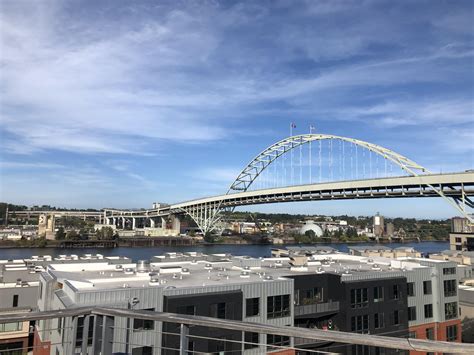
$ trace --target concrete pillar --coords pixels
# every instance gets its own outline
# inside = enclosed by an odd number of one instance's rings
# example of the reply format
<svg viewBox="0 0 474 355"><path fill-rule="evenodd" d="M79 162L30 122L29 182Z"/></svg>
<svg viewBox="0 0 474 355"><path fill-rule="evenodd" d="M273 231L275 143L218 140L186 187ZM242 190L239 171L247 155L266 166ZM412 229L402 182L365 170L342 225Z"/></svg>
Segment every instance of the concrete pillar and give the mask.
<svg viewBox="0 0 474 355"><path fill-rule="evenodd" d="M172 228L173 230L177 230L178 232L179 234L180 232L180 221L178 217L176 216L172 216Z"/></svg>
<svg viewBox="0 0 474 355"><path fill-rule="evenodd" d="M136 219L134 216L132 219L132 230L135 230L136 226Z"/></svg>
<svg viewBox="0 0 474 355"><path fill-rule="evenodd" d="M155 228L155 220L152 218L150 218L150 226L151 228Z"/></svg>
<svg viewBox="0 0 474 355"><path fill-rule="evenodd" d="M114 216L112 219L112 223L115 227L117 224L116 223L116 219Z"/></svg>
<svg viewBox="0 0 474 355"><path fill-rule="evenodd" d="M161 225L163 229L166 229L166 219L162 217L160 217L161 219Z"/></svg>
<svg viewBox="0 0 474 355"><path fill-rule="evenodd" d="M121 217L122 221L122 229L125 229L126 223L125 217Z"/></svg>

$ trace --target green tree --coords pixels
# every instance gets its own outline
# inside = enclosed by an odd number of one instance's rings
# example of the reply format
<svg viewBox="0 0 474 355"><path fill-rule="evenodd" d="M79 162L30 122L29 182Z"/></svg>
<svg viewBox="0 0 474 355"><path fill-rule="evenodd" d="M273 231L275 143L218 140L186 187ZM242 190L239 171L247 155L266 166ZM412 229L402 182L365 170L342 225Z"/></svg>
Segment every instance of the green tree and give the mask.
<svg viewBox="0 0 474 355"><path fill-rule="evenodd" d="M66 234L63 227L59 227L55 234L55 239L58 240L64 240L66 238Z"/></svg>
<svg viewBox="0 0 474 355"><path fill-rule="evenodd" d="M102 240L110 240L114 239L114 230L110 227L102 227L101 229L96 232L96 235L97 239Z"/></svg>
<svg viewBox="0 0 474 355"><path fill-rule="evenodd" d="M66 237L67 240L78 240L80 239L80 235L77 231L73 230L71 230L67 232Z"/></svg>

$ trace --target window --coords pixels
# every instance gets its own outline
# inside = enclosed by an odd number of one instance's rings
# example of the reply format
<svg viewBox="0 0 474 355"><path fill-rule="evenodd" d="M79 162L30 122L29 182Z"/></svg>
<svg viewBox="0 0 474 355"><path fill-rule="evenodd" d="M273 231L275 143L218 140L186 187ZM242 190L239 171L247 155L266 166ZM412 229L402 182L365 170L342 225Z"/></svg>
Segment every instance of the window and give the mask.
<svg viewBox="0 0 474 355"><path fill-rule="evenodd" d="M245 332L245 340L244 338L245 343L244 348L247 349L257 348L259 345L258 346L259 340L259 333L249 332Z"/></svg>
<svg viewBox="0 0 474 355"><path fill-rule="evenodd" d="M267 334L267 344L270 345L286 346L290 345L290 338L286 336L283 336L271 334Z"/></svg>
<svg viewBox="0 0 474 355"><path fill-rule="evenodd" d="M250 299L246 299L246 317L250 317L259 315L260 313L259 309L260 299L258 298L248 298Z"/></svg>
<svg viewBox="0 0 474 355"><path fill-rule="evenodd" d="M423 291L424 295L432 294L432 286L431 281L424 281L423 284Z"/></svg>
<svg viewBox="0 0 474 355"><path fill-rule="evenodd" d="M88 345L92 345L93 338L94 324L94 318L93 316L89 316L89 321L87 326L88 330L87 334L84 334L84 332L86 325L85 317L83 316L77 318L76 342L74 346L78 347L82 346L83 341L83 337L87 337L87 343Z"/></svg>
<svg viewBox="0 0 474 355"><path fill-rule="evenodd" d="M448 303L445 303L445 319L447 320L455 318L458 316L457 309L457 302L452 302Z"/></svg>
<svg viewBox="0 0 474 355"><path fill-rule="evenodd" d="M362 288L358 289L352 289L351 292L351 308L363 308L368 306L368 289L366 288Z"/></svg>
<svg viewBox="0 0 474 355"><path fill-rule="evenodd" d="M416 307L414 306L410 307L408 307L408 321L415 321L416 319Z"/></svg>
<svg viewBox="0 0 474 355"><path fill-rule="evenodd" d="M400 289L399 285L393 285L393 299L398 300L400 297Z"/></svg>
<svg viewBox="0 0 474 355"><path fill-rule="evenodd" d="M412 297L415 296L415 284L412 282L408 283L407 284L407 295Z"/></svg>
<svg viewBox="0 0 474 355"><path fill-rule="evenodd" d="M382 313L378 313L374 314L374 327L375 329L379 329L384 327L384 314Z"/></svg>
<svg viewBox="0 0 474 355"><path fill-rule="evenodd" d="M434 328L426 328L426 339L430 340L434 340Z"/></svg>
<svg viewBox="0 0 474 355"><path fill-rule="evenodd" d="M222 302L218 303L212 304L210 306L210 316L216 318L225 319L226 317L226 303Z"/></svg>
<svg viewBox="0 0 474 355"><path fill-rule="evenodd" d="M186 305L184 306L178 306L176 310L176 313L181 314L192 315L196 315L196 307L193 305Z"/></svg>
<svg viewBox="0 0 474 355"><path fill-rule="evenodd" d="M378 302L383 301L383 288L382 286L378 286L373 288L373 294L374 302Z"/></svg>
<svg viewBox="0 0 474 355"><path fill-rule="evenodd" d="M455 275L456 273L456 267L452 267L448 268L443 268L443 275Z"/></svg>
<svg viewBox="0 0 474 355"><path fill-rule="evenodd" d="M433 316L433 305L431 304L425 304L424 307L424 317L427 318L432 318Z"/></svg>
<svg viewBox="0 0 474 355"><path fill-rule="evenodd" d="M416 331L410 331L408 334L408 338L410 338L415 339L416 337Z"/></svg>
<svg viewBox="0 0 474 355"><path fill-rule="evenodd" d="M134 318L133 321L133 330L136 331L149 330L153 330L154 328L154 321L152 320L142 319ZM154 307L149 309L145 309L143 310L150 311L155 311Z"/></svg>
<svg viewBox="0 0 474 355"><path fill-rule="evenodd" d="M12 307L18 307L18 305L19 295L13 295L13 303Z"/></svg>
<svg viewBox="0 0 474 355"><path fill-rule="evenodd" d="M278 318L283 317L290 316L290 295L279 295L277 296L271 296L267 297L267 318Z"/></svg>
<svg viewBox="0 0 474 355"><path fill-rule="evenodd" d="M456 341L457 339L457 325L446 326L446 340L449 341Z"/></svg>
<svg viewBox="0 0 474 355"><path fill-rule="evenodd" d="M444 296L447 297L456 296L457 292L457 281L455 280L444 280Z"/></svg>
<svg viewBox="0 0 474 355"><path fill-rule="evenodd" d="M400 323L400 312L399 310L395 310L393 313L393 325L399 325Z"/></svg>
<svg viewBox="0 0 474 355"><path fill-rule="evenodd" d="M14 322L12 323L4 323L0 324L0 333L5 332L10 332L21 331L22 329L22 322Z"/></svg>
<svg viewBox="0 0 474 355"><path fill-rule="evenodd" d="M367 315L361 315L359 316L355 316L351 317L351 328L352 332L363 333L368 333L369 331L369 316Z"/></svg>
<svg viewBox="0 0 474 355"><path fill-rule="evenodd" d="M303 305L313 304L317 303L322 302L323 298L323 294L322 289L318 287L315 287L310 289L304 290L302 292L303 296L302 301Z"/></svg>
<svg viewBox="0 0 474 355"><path fill-rule="evenodd" d="M462 243L462 238L458 237L455 238L455 243Z"/></svg>

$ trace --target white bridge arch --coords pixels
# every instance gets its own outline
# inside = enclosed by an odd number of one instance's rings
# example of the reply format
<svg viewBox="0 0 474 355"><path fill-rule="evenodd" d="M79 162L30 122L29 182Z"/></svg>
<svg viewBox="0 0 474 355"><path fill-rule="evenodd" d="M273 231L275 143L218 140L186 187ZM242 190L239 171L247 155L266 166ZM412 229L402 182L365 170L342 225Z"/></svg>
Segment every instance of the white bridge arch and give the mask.
<svg viewBox="0 0 474 355"><path fill-rule="evenodd" d="M241 192L246 192L255 180L259 177L261 173L280 157L296 148L311 142L329 140L346 142L350 143L374 153L400 167L408 176L415 177L428 175L432 174L429 170L404 156L384 147L371 143L357 139L334 135L320 134L303 134L289 137L275 143L264 150L248 163L230 186L226 193L226 196ZM220 220L221 212L225 209L232 209L236 206L229 206L225 204L226 199L222 198L215 201L203 204L199 204L177 207L177 209L190 216L204 233L212 231L217 225ZM447 193L445 189L427 182L426 186L445 200L472 222L474 222L472 218L466 211L465 206L474 207L474 203L469 199L463 188L459 194Z"/></svg>

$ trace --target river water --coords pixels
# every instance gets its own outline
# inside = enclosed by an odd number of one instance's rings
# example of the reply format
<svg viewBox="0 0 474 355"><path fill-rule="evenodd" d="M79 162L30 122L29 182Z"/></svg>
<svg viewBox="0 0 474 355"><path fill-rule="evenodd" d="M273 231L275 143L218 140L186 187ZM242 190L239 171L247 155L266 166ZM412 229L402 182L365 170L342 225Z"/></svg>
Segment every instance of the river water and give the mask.
<svg viewBox="0 0 474 355"><path fill-rule="evenodd" d="M50 255L53 257L63 254L74 254L78 255L87 254L101 254L105 256L124 256L129 257L134 261L145 259L149 259L153 256L163 254L167 252L177 252L198 251L206 254L219 253L229 253L235 255L246 255L254 257L267 257L271 255L271 249L275 247L283 247L285 246L263 245L196 245L194 246L157 247L129 248L122 247L114 248L81 248L73 249L51 248L10 248L0 249L0 259L17 259L28 258L34 255ZM382 244L385 246L393 248L404 246L414 247L417 250L425 254L439 252L443 250L449 249L449 242L421 242L419 243L406 243L402 244L398 243ZM359 244L317 244L313 246L322 245L329 246L343 252L347 252L349 246L357 246L370 245L365 243Z"/></svg>

